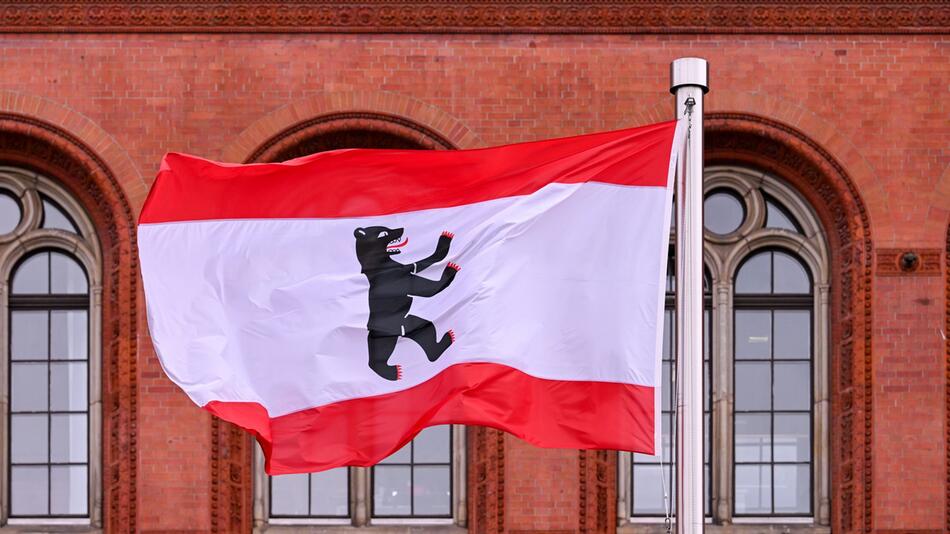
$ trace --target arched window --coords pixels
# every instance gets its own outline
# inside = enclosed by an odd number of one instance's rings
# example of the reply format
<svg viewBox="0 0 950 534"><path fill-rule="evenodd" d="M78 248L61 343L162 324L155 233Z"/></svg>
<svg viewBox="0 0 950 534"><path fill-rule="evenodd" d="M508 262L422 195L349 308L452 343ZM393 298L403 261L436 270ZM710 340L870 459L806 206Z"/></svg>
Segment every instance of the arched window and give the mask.
<svg viewBox="0 0 950 534"><path fill-rule="evenodd" d="M781 180L760 172L734 167L711 167L706 169L704 211L705 239L705 412L706 520L715 523L807 523L826 526L829 522L827 351L828 289L828 253L821 228L811 207ZM620 500L628 523L659 521L665 513L664 483L674 508L673 446L672 377L675 358L673 258L667 283L667 313L663 360L663 417L664 449L662 458L621 454Z"/></svg>
<svg viewBox="0 0 950 534"><path fill-rule="evenodd" d="M101 513L94 506L99 500L101 482L95 478L99 471L100 415L95 408L99 405L98 280L99 255L96 243L83 237L93 235L90 222L73 199L48 179L14 168L0 168L0 271L5 275L3 367L8 377L3 425L10 438L4 462L3 516L8 523L43 523L55 518L61 522L97 524Z"/></svg>
<svg viewBox="0 0 950 534"><path fill-rule="evenodd" d="M266 476L262 470L263 459L259 449L256 456L255 505L259 520L272 524L343 524L360 526L372 523L465 524L465 428L462 424L426 428L411 442L376 466L369 468L340 468L313 474ZM305 156L317 152L345 148L425 149L419 141L389 131L383 123L366 118L359 128L328 131L321 129L317 133L271 154L278 161Z"/></svg>
<svg viewBox="0 0 950 534"><path fill-rule="evenodd" d="M734 443L734 516L810 515L812 508L811 470L812 416L812 346L813 301L811 280L806 268L797 257L780 249L757 252L745 259L736 275L734 305L734 408L733 415Z"/></svg>

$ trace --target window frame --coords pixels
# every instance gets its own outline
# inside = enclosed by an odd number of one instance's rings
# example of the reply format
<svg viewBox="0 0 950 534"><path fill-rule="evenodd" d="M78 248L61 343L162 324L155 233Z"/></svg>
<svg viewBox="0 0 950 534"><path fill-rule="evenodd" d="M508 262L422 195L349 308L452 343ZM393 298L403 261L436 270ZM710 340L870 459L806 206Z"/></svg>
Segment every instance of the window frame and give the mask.
<svg viewBox="0 0 950 534"><path fill-rule="evenodd" d="M101 399L102 362L101 319L102 308L101 253L93 225L77 200L53 181L39 174L16 167L0 166L0 187L12 193L21 206L21 221L12 232L0 236L0 337L3 341L0 345L0 430L7 437L0 442L0 526L7 525L77 525L99 528L102 523L102 482L101 478L102 426ZM63 253L75 260L85 272L88 286L87 299L88 356L87 425L87 516L48 516L10 517L11 492L10 433L11 356L10 352L12 275L19 264L29 256L45 250ZM42 196L52 201L73 221L78 234L62 230L40 228L43 219ZM48 304L41 297L36 303Z"/></svg>
<svg viewBox="0 0 950 534"><path fill-rule="evenodd" d="M465 527L467 523L467 457L466 444L467 430L465 425L450 425L450 457L451 517L372 517L372 502L373 496L372 467L349 467L349 517L270 517L270 487L269 478L264 472L264 458L260 447L256 445L253 462L253 501L254 522L256 527L300 527L304 526L323 527L361 527L405 525L410 526L424 526Z"/></svg>
<svg viewBox="0 0 950 534"><path fill-rule="evenodd" d="M713 402L710 433L712 441L711 467L712 507L707 523L741 525L745 527L786 524L795 529L808 528L824 533L830 523L830 453L829 426L830 416L829 373L830 254L823 229L815 212L803 197L780 180L766 173L742 167L723 165L706 167L704 177L704 196L713 190L730 189L744 202L746 218L736 231L728 235L719 235L706 230L704 234L704 264L712 279L711 351ZM733 377L734 353L735 276L744 261L763 249L780 250L798 258L808 273L811 285L812 371L812 425L812 513L807 517L783 515L753 516L734 516L734 463L733 453L734 383ZM618 460L618 525L626 531L651 531L663 523L663 517L632 517L632 466L630 453L620 452ZM786 209L798 231L766 227L766 199ZM671 229L671 244L675 239L675 229Z"/></svg>

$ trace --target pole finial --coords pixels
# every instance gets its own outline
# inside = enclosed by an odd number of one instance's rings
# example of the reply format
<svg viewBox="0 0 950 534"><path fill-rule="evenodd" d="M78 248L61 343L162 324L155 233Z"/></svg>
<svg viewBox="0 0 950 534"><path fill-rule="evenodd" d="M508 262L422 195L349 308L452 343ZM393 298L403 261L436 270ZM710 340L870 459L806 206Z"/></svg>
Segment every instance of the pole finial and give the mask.
<svg viewBox="0 0 950 534"><path fill-rule="evenodd" d="M708 82L708 63L705 59L693 57L676 58L671 64L671 84L670 91L675 94L677 89L684 86L699 86L704 94L709 91Z"/></svg>

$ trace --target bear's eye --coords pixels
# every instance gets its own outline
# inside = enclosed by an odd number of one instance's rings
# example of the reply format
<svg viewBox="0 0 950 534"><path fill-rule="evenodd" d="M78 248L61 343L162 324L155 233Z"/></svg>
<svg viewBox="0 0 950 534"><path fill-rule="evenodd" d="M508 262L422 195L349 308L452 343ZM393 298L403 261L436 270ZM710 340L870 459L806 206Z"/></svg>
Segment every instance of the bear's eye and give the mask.
<svg viewBox="0 0 950 534"><path fill-rule="evenodd" d="M388 232L387 231L383 231L378 234L378 239L388 236Z"/></svg>

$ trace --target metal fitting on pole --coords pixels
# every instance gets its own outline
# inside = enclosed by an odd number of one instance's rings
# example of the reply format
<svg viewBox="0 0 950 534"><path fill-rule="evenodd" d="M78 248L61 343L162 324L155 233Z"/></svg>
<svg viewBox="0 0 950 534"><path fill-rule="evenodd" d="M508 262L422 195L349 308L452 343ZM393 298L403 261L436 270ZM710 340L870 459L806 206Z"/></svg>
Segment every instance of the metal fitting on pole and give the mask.
<svg viewBox="0 0 950 534"><path fill-rule="evenodd" d="M678 58L671 63L671 92L676 95L676 118L688 117L689 125L683 165L678 165L676 188L677 205L676 232L676 437L676 530L678 534L696 534L704 531L703 412L703 141L703 96L708 90L708 62L699 58Z"/></svg>

